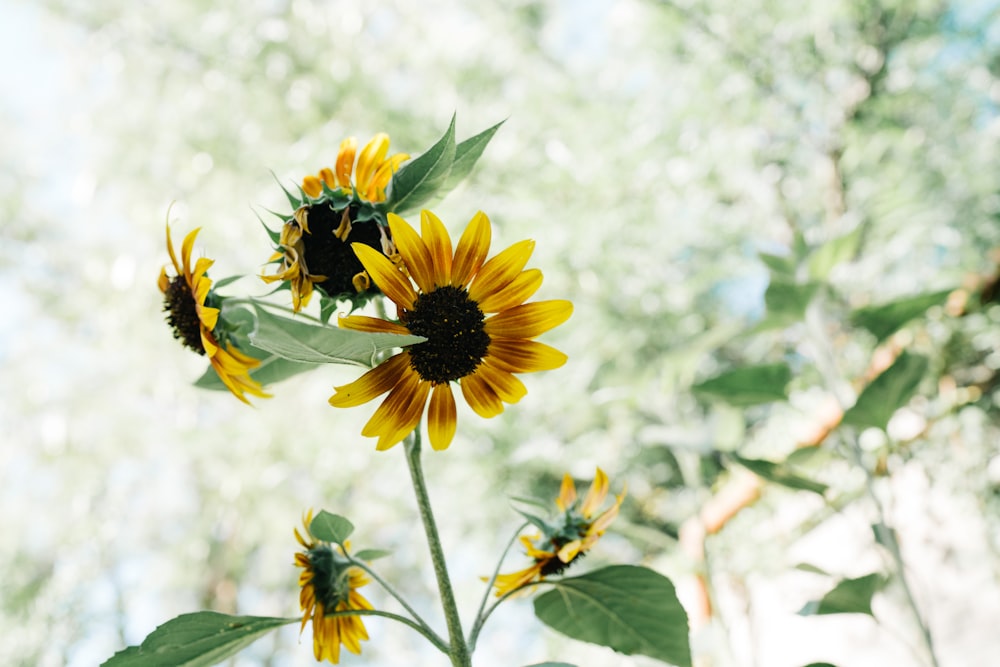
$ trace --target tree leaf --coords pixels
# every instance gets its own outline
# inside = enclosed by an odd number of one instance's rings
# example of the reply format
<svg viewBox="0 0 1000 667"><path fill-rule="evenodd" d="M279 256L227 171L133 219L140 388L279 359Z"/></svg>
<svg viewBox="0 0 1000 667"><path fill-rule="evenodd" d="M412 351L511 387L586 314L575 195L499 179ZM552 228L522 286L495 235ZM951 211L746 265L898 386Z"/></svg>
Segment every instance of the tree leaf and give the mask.
<svg viewBox="0 0 1000 667"><path fill-rule="evenodd" d="M102 667L208 667L215 665L238 652L265 634L281 626L298 622L302 619L246 616L233 616L210 611L202 611L179 616L158 627L137 646L131 646L119 652L103 663Z"/></svg>
<svg viewBox="0 0 1000 667"><path fill-rule="evenodd" d="M396 173L391 180L387 190L386 209L401 214L417 209L423 203L429 199L446 183L455 158L456 149L455 142L455 116L453 115L449 126L444 135L424 153L415 159L404 164Z"/></svg>
<svg viewBox="0 0 1000 667"><path fill-rule="evenodd" d="M292 361L311 363L351 363L370 368L376 354L380 351L415 344L427 340L423 337L383 333L371 333L333 327L307 324L288 318L274 316L261 308L257 308L257 329L248 336L253 346Z"/></svg>
<svg viewBox="0 0 1000 667"><path fill-rule="evenodd" d="M797 268L797 263L795 258L785 255L780 255L763 252L758 252L758 256L765 265L775 274L781 277L790 279L794 278Z"/></svg>
<svg viewBox="0 0 1000 667"><path fill-rule="evenodd" d="M809 491L823 495L828 487L823 484L799 475L794 472L785 463L781 463L757 459L748 459L735 454L728 455L736 462L764 479L792 489Z"/></svg>
<svg viewBox="0 0 1000 667"><path fill-rule="evenodd" d="M930 307L944 303L948 296L954 290L944 290L935 292L920 294L875 306L866 307L855 310L851 315L850 319L853 324L864 328L874 334L878 342L882 341L913 319L923 315Z"/></svg>
<svg viewBox="0 0 1000 667"><path fill-rule="evenodd" d="M857 253L860 244L862 228L859 226L847 234L831 239L816 249L809 258L807 265L810 277L814 280L821 281L825 280L836 265L853 259Z"/></svg>
<svg viewBox="0 0 1000 667"><path fill-rule="evenodd" d="M874 380L864 389L854 405L844 414L843 423L863 427L872 427L884 429L895 411L906 404L915 392L929 365L926 357L903 351L892 365Z"/></svg>
<svg viewBox="0 0 1000 667"><path fill-rule="evenodd" d="M718 375L693 386L691 391L720 399L734 406L748 406L787 399L786 387L791 378L791 372L786 363L776 363L763 365L741 367Z"/></svg>
<svg viewBox="0 0 1000 667"><path fill-rule="evenodd" d="M354 530L353 524L345 517L322 510L317 516L312 519L309 528L309 532L318 539L323 541L340 544L347 540Z"/></svg>
<svg viewBox="0 0 1000 667"><path fill-rule="evenodd" d="M765 304L769 318L789 324L796 322L802 319L809 304L819 289L820 284L813 282L801 284L773 276L764 296Z"/></svg>
<svg viewBox="0 0 1000 667"><path fill-rule="evenodd" d="M501 121L495 125L457 144L455 149L454 160L449 174L439 192L442 195L452 190L464 179L468 176L494 135L505 121Z"/></svg>
<svg viewBox="0 0 1000 667"><path fill-rule="evenodd" d="M807 603L797 614L804 616L843 613L860 613L872 615L871 602L873 595L885 586L887 579L880 574L874 573L857 578L842 580L819 600L814 600Z"/></svg>
<svg viewBox="0 0 1000 667"><path fill-rule="evenodd" d="M533 603L537 617L552 628L572 638L609 647L626 655L642 654L682 667L691 667L687 614L677 599L674 586L669 579L648 568L628 565L617 565L600 569L581 576L552 581L555 588L537 597Z"/></svg>
<svg viewBox="0 0 1000 667"><path fill-rule="evenodd" d="M364 549L352 554L355 559L368 562L382 558L390 555L393 553L389 550L375 549Z"/></svg>

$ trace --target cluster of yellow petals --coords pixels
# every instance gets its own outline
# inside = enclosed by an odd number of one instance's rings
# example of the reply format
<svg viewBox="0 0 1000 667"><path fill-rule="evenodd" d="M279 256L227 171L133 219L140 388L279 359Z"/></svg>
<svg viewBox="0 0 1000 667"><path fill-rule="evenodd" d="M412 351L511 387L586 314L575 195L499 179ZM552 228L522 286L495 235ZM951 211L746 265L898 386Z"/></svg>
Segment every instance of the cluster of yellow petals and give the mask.
<svg viewBox="0 0 1000 667"><path fill-rule="evenodd" d="M331 190L341 189L350 190L354 189L361 198L374 203L384 201L386 197L386 189L393 175L399 168L401 164L409 158L409 154L399 153L387 157L390 143L389 135L379 132L365 146L358 155L356 138L350 137L341 142L336 160L334 169L324 168L316 175L305 176L302 183L302 189L309 197L316 198L322 194L324 184Z"/></svg>

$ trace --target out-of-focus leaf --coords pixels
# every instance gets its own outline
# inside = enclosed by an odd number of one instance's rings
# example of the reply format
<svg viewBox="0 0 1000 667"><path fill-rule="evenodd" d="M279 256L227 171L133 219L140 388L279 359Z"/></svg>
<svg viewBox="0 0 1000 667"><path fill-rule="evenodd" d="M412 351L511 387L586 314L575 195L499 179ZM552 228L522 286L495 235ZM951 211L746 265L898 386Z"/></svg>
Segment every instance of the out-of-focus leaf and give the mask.
<svg viewBox="0 0 1000 667"><path fill-rule="evenodd" d="M771 281L764 295L767 317L755 327L756 331L785 327L802 320L809 305L821 286L819 283L797 283L789 279L785 279L773 274Z"/></svg>
<svg viewBox="0 0 1000 667"><path fill-rule="evenodd" d="M797 270L797 263L795 258L783 255L778 255L759 251L758 256L765 265L776 275L790 280L793 279Z"/></svg>
<svg viewBox="0 0 1000 667"><path fill-rule="evenodd" d="M886 578L879 574L874 573L857 578L842 580L820 599L808 602L797 614L805 616L844 613L860 613L872 615L871 602L873 595L884 587L887 582Z"/></svg>
<svg viewBox="0 0 1000 667"><path fill-rule="evenodd" d="M851 260L856 254L860 243L862 227L857 227L852 231L828 241L816 249L810 257L807 264L810 278L817 281L822 281L826 279L833 268L839 264Z"/></svg>
<svg viewBox="0 0 1000 667"><path fill-rule="evenodd" d="M158 627L138 646L128 647L103 663L102 667L209 667L217 664L241 650L265 634L281 626L298 622L302 619L244 616L233 616L210 611L203 611L179 616Z"/></svg>
<svg viewBox="0 0 1000 667"><path fill-rule="evenodd" d="M889 368L876 378L864 389L853 407L846 411L842 420L844 424L885 429L888 422L897 409L905 405L913 395L928 369L928 361L926 357L904 351Z"/></svg>
<svg viewBox="0 0 1000 667"><path fill-rule="evenodd" d="M392 551L381 549L363 549L351 555L358 560L369 562L375 560L391 555Z"/></svg>
<svg viewBox="0 0 1000 667"><path fill-rule="evenodd" d="M677 599L674 586L670 580L648 568L626 565L618 565L600 569L581 576L552 581L555 589L536 597L534 604L535 612L539 619L554 629L572 638L609 647L626 655L642 654L682 667L691 667L687 614Z"/></svg>
<svg viewBox="0 0 1000 667"><path fill-rule="evenodd" d="M822 569L817 566L807 563L800 563L795 565L795 569L806 572L822 575L829 576L829 573Z"/></svg>
<svg viewBox="0 0 1000 667"><path fill-rule="evenodd" d="M312 519L309 528L309 532L315 537L320 540L328 542L341 544L348 539L354 530L353 524L345 517L322 510L319 514Z"/></svg>
<svg viewBox="0 0 1000 667"><path fill-rule="evenodd" d="M449 127L441 138L424 153L412 161L405 163L393 177L387 189L386 209L401 214L417 209L426 201L435 195L446 183L455 158L456 151L455 138L455 118L453 114Z"/></svg>
<svg viewBox="0 0 1000 667"><path fill-rule="evenodd" d="M784 363L762 365L742 367L721 374L693 386L692 390L697 393L717 398L736 406L749 406L787 399L786 388L791 378L791 369Z"/></svg>
<svg viewBox="0 0 1000 667"><path fill-rule="evenodd" d="M913 296L880 305L861 308L854 311L850 318L853 324L864 328L874 334L879 342L885 339L908 322L920 316L933 306L943 304L952 290L943 290Z"/></svg>
<svg viewBox="0 0 1000 667"><path fill-rule="evenodd" d="M767 480L792 489L809 491L823 495L828 487L823 484L797 474L790 469L786 464L757 459L748 459L735 454L729 454L735 461L752 472Z"/></svg>

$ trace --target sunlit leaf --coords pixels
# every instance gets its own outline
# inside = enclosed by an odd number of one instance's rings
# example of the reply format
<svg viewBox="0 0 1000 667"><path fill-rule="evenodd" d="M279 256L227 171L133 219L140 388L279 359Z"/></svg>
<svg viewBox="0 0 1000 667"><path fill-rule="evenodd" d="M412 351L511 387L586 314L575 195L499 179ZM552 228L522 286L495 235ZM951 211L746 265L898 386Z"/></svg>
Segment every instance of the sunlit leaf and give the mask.
<svg viewBox="0 0 1000 667"><path fill-rule="evenodd" d="M312 519L309 528L309 532L315 537L320 540L328 542L341 544L348 539L354 530L353 524L345 517L322 510L319 514Z"/></svg>
<svg viewBox="0 0 1000 667"><path fill-rule="evenodd" d="M792 489L809 491L823 495L828 487L823 484L797 474L784 463L778 463L765 460L745 458L735 454L728 455L735 461L752 472L767 480Z"/></svg>
<svg viewBox="0 0 1000 667"><path fill-rule="evenodd" d="M265 634L281 626L301 621L298 619L246 616L232 616L210 611L203 611L179 616L158 627L138 646L128 647L103 663L102 667L209 667L217 664L246 647Z"/></svg>
<svg viewBox="0 0 1000 667"><path fill-rule="evenodd" d="M415 210L434 195L447 181L456 154L455 137L455 117L453 116L446 132L437 142L424 153L415 159L404 164L393 177L387 189L386 209L402 214Z"/></svg>
<svg viewBox="0 0 1000 667"><path fill-rule="evenodd" d="M747 406L783 400L787 397L786 388L791 378L791 372L788 366L782 363L741 367L721 374L693 386L692 390L697 393L717 398L736 406Z"/></svg>
<svg viewBox="0 0 1000 667"><path fill-rule="evenodd" d="M853 407L846 411L842 423L862 427L872 427L884 429L895 411L906 404L915 392L928 368L928 358L904 351L889 368L876 378L864 389Z"/></svg>
<svg viewBox="0 0 1000 667"><path fill-rule="evenodd" d="M789 324L802 319L809 304L819 290L820 283L809 283L801 284L774 277L765 292L764 298L768 317Z"/></svg>
<svg viewBox="0 0 1000 667"><path fill-rule="evenodd" d="M551 582L555 588L537 597L534 602L535 612L539 619L554 629L574 639L605 646L627 655L642 654L681 667L691 667L687 614L677 599L673 582L649 568L627 565L618 565L597 570L581 576Z"/></svg>
<svg viewBox="0 0 1000 667"><path fill-rule="evenodd" d="M943 290L913 296L887 303L858 309L851 314L851 320L854 325L862 327L873 333L878 341L882 341L910 321L924 314L929 308L944 303L952 290Z"/></svg>
<svg viewBox="0 0 1000 667"><path fill-rule="evenodd" d="M839 264L849 261L854 258L857 253L861 238L862 228L860 226L849 232L839 237L831 239L816 249L810 257L807 264L810 278L820 281L825 280L833 268Z"/></svg>
<svg viewBox="0 0 1000 667"><path fill-rule="evenodd" d="M797 614L805 616L844 613L860 613L872 615L871 604L872 596L886 585L887 579L879 574L875 573L857 578L842 580L820 599L808 602Z"/></svg>
<svg viewBox="0 0 1000 667"><path fill-rule="evenodd" d="M761 260L773 273L788 279L794 278L797 268L797 264L795 258L789 256L772 254L759 251L758 256Z"/></svg>

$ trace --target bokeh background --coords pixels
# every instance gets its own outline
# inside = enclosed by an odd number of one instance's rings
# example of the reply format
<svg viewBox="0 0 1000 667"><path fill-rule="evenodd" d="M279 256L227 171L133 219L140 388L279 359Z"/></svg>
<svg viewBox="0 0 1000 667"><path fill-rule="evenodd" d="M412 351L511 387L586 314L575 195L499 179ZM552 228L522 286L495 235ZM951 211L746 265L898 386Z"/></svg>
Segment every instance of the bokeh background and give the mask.
<svg viewBox="0 0 1000 667"><path fill-rule="evenodd" d="M724 453L781 459L829 419L830 396L816 377L806 336L797 325L744 335L764 318L769 272L757 253L784 255L861 229L860 247L827 275L844 310L913 293L964 286L972 293L995 273L999 245L1000 25L996 0L841 0L805 4L788 0L484 0L478 3L290 0L144 2L13 0L0 5L0 369L0 535L0 664L94 666L173 616L198 609L288 617L298 612L293 529L306 507L325 508L353 519L358 546L393 549L385 574L442 628L401 449L379 454L358 432L372 409L334 411L325 403L333 387L357 376L351 367L323 368L273 387L276 397L248 408L227 395L191 387L205 364L175 342L163 321L156 276L167 259L162 231L170 203L176 234L201 225L198 251L218 260L212 275L248 274L233 290L263 294L255 278L271 249L255 213L287 208L279 187L332 162L342 137L389 131L394 149L417 153L438 137L456 111L460 139L507 119L468 182L435 208L454 235L480 209L490 214L498 247L533 236L546 281L539 297L573 299L575 316L544 339L571 355L565 369L526 378L528 397L487 423L462 410L458 436L448 453L427 455L426 468L462 608L470 616L499 551L518 522L507 498L521 493L552 497L565 470L586 484L599 464L630 494L616 528L583 563L641 562L673 578L693 615L699 604L693 572L706 573L714 612L696 622L692 640L699 666L799 667L815 660L850 666L920 664L918 636L897 585L875 597L875 615L803 617L794 613L831 586L830 579L794 567L804 561L845 577L885 568L871 537L872 507L860 494L864 479L824 444L808 468L842 503L773 486L707 540L704 561L678 545L680 530L747 476ZM931 355L933 373L888 430L860 434L892 522L897 527L915 590L946 667L987 667L1000 652L1000 515L998 306L959 315L939 306L894 341ZM564 640L534 621L529 601L502 606L486 627L475 661L484 667L562 659L583 666L654 664ZM780 359L798 369L787 402L745 410L697 398L689 387L720 370ZM373 619L359 665L443 664L420 637L403 627ZM313 665L310 637L291 625L244 650L232 665ZM871 337L842 326L833 333L839 366L850 381L864 376L876 347Z"/></svg>

